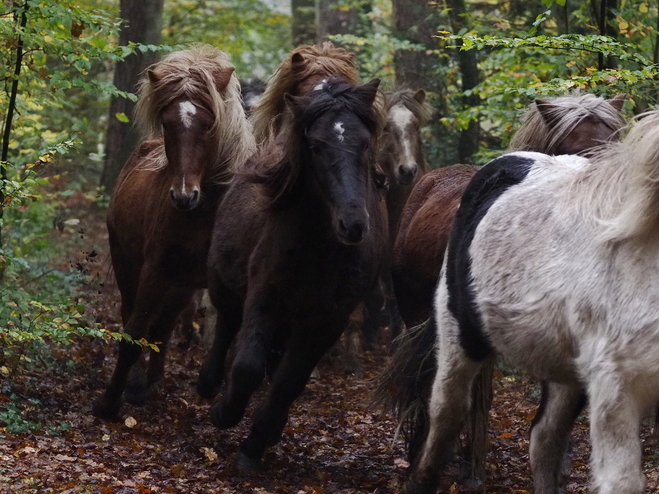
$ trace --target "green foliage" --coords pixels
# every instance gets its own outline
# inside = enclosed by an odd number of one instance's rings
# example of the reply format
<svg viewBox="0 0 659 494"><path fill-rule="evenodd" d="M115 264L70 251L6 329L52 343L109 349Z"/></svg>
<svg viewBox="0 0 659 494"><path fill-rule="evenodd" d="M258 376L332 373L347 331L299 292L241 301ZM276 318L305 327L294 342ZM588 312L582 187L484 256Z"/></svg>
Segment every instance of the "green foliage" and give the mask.
<svg viewBox="0 0 659 494"><path fill-rule="evenodd" d="M0 249L0 362L17 362L30 350L50 341L65 343L78 336L87 335L116 339L126 337L100 328L85 315L77 290L86 282L84 275L58 260L65 255L66 246L53 238L55 221L69 198L97 180L98 159L93 157L104 131L108 103L111 96L124 96L135 100L136 96L118 91L111 84L111 64L124 58L136 50L157 50L155 46L132 45L128 47L116 46L120 23L112 3L93 0L78 2L63 0L28 1L8 4L12 6L0 19L0 62L6 69L1 75L5 91L0 92L0 115L4 127L11 112L14 117L9 134L7 161L0 163L6 176L0 179L0 230L2 234ZM24 45L14 109L10 105L19 45ZM20 23L24 13L26 17L25 27ZM88 195L97 196L93 189Z"/></svg>
<svg viewBox="0 0 659 494"><path fill-rule="evenodd" d="M211 2L204 0L175 0L165 2L163 42L171 45L203 42L216 46L229 54L239 77L244 78L259 77L265 79L270 76L291 48L290 18L287 14L270 8L261 0L219 0Z"/></svg>

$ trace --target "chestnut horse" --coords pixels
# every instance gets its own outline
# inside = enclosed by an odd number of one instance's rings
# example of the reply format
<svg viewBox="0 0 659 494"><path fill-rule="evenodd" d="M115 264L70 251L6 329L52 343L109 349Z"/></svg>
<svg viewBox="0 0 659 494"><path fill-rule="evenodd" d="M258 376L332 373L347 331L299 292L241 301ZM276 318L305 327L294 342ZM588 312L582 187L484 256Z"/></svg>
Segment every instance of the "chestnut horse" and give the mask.
<svg viewBox="0 0 659 494"><path fill-rule="evenodd" d="M288 57L284 59L268 82L258 104L253 110L250 117L257 143L261 143L269 138L278 134L286 123L286 119L290 116L286 109L284 95L300 96L308 94L314 86L331 75L342 77L352 83L357 83L359 79L355 55L342 48L336 47L330 42L325 42L319 45L301 45L291 52Z"/></svg>
<svg viewBox="0 0 659 494"><path fill-rule="evenodd" d="M409 329L400 339L393 358L380 382L376 395L378 400L396 412L407 438L410 459L414 460L427 429L427 406L436 365L433 353L436 339L434 321L430 318L433 296L438 280L453 221L464 191L479 168L467 165L455 165L434 170L424 176L415 187L405 207L393 253L393 273L394 287L401 315ZM531 150L557 155L570 153L587 155L595 148L610 140L616 139L625 122L620 112L627 95L620 95L608 100L589 94L538 99L530 107L511 143L511 148L518 150ZM470 417L471 455L471 477L482 478L484 474L484 453L486 442L486 417L491 386L491 376L483 375L481 389L476 390L473 400L475 413ZM483 368L491 372L491 362Z"/></svg>
<svg viewBox="0 0 659 494"><path fill-rule="evenodd" d="M223 317L217 327L213 348L202 368L198 385L199 394L208 397L214 396L223 377L224 363L229 346L237 334L234 358L223 398L211 408L212 422L221 429L235 426L242 418L250 398L269 371L272 377L266 397L254 415L249 436L241 443L238 467L248 469L257 467L266 447L278 443L287 420L289 407L303 390L317 362L339 338L351 313L376 280L386 253L387 225L382 193L378 188L375 157L380 114L374 106L379 80L358 86L339 77L319 82L307 96L286 98L290 113L276 138L265 142L237 176L221 205L215 224L209 258L209 288L212 302Z"/></svg>
<svg viewBox="0 0 659 494"><path fill-rule="evenodd" d="M124 166L112 195L107 217L112 262L121 297L121 313L125 332L134 339L147 338L160 346L160 352L151 352L146 382L134 382L134 401L144 401L147 389L162 380L167 343L179 314L189 303L195 290L206 286L206 262L216 208L236 167L244 162L254 151L254 139L242 108L238 80L224 53L214 48L201 47L170 54L149 70L140 87L141 96L136 109L136 118L151 139L141 144ZM94 403L93 414L103 418L114 418L118 413L130 371L141 355L141 346L123 341L119 345L119 358L106 392Z"/></svg>

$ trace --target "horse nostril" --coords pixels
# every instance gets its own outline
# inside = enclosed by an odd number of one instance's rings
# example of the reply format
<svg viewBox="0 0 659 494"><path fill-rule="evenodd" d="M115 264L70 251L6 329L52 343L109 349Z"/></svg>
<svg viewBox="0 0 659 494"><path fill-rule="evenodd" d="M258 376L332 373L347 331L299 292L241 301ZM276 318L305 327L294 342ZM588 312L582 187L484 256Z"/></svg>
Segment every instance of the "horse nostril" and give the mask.
<svg viewBox="0 0 659 494"><path fill-rule="evenodd" d="M170 189L170 198L172 201L176 201L176 198L175 193L173 189Z"/></svg>
<svg viewBox="0 0 659 494"><path fill-rule="evenodd" d="M199 196L199 192L196 188L195 190L193 190L191 195L190 202L192 204L196 204L197 200L198 201Z"/></svg>

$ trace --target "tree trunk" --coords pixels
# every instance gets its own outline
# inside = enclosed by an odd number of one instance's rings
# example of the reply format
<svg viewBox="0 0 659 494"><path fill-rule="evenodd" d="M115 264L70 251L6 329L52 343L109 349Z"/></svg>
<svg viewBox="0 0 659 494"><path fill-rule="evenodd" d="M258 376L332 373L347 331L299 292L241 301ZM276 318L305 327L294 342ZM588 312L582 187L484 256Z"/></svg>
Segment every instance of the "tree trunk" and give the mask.
<svg viewBox="0 0 659 494"><path fill-rule="evenodd" d="M304 44L312 44L316 43L317 39L316 12L315 7L315 0L291 0L292 12L292 39L294 47Z"/></svg>
<svg viewBox="0 0 659 494"><path fill-rule="evenodd" d="M338 8L342 4L342 0L319 0L317 10L318 37L321 42L329 39L329 35L344 34L356 34L359 20L358 12L354 7L346 8Z"/></svg>
<svg viewBox="0 0 659 494"><path fill-rule="evenodd" d="M461 88L463 92L475 88L479 82L479 73L475 50L464 51L458 50L456 54L461 75ZM480 125L478 121L471 120L467 129L461 130L458 143L458 158L460 162L469 162L472 155L478 151L479 145L479 137ZM464 0L446 0L453 32L458 34L463 28L468 27L465 18L466 9ZM462 97L462 108L464 109L480 105L480 98L476 93L471 95ZM461 46L461 41L458 41L458 46Z"/></svg>
<svg viewBox="0 0 659 494"><path fill-rule="evenodd" d="M115 115L122 113L131 119L135 103L125 98L113 98L110 107L108 127L105 146L106 156L100 184L105 187L106 192L110 193L125 162L138 143L140 138L138 131L134 128L132 120L128 122L121 122ZM120 15L124 22L120 34L119 45L127 45L131 42L158 45L161 39L162 17L164 0L121 0ZM120 90L128 92L136 92L137 84L142 73L148 66L157 61L159 54L152 52L143 53L138 51L116 65L113 84Z"/></svg>
<svg viewBox="0 0 659 494"><path fill-rule="evenodd" d="M599 34L605 36L609 36L617 40L619 34L613 22L616 18L615 10L617 9L617 0L600 0L599 4L596 0L591 0L590 4L592 9L594 20L598 27ZM618 67L617 59L612 56L605 57L601 52L598 56L598 66L599 70L614 69Z"/></svg>
<svg viewBox="0 0 659 494"><path fill-rule="evenodd" d="M455 154L455 134L447 131L446 127L438 120L447 115L446 90L443 75L442 61L435 51L440 47L438 41L435 37L440 23L440 12L436 3L425 0L393 0L393 22L394 34L398 39L407 40L422 47L417 50L396 50L394 54L395 81L397 87L407 87L413 89L424 89L429 95L428 102L433 108L433 113L428 130L430 135L424 147L427 159L431 166L454 163L457 158Z"/></svg>
<svg viewBox="0 0 659 494"><path fill-rule="evenodd" d="M437 94L443 101L444 91L443 82L436 75L436 69L439 62L437 55L433 53L428 53L428 50L435 50L439 47L437 41L434 37L437 33L439 23L437 9L426 0L393 0L393 20L395 35L401 39L407 39L413 43L423 45L424 49L420 50L397 50L394 55L395 74L397 86L404 86L414 89L423 89Z"/></svg>

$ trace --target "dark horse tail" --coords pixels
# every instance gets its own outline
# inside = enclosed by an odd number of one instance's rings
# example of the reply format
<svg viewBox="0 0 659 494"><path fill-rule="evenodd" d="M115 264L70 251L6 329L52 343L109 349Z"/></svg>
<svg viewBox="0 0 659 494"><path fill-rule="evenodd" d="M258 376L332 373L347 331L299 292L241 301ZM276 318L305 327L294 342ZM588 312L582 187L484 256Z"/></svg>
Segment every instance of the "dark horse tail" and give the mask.
<svg viewBox="0 0 659 494"><path fill-rule="evenodd" d="M408 446L408 460L413 464L422 447L428 428L428 404L437 367L436 354L436 325L433 315L427 321L402 333L393 343L395 349L391 361L378 379L377 386L373 394L373 402L394 414L400 431Z"/></svg>
<svg viewBox="0 0 659 494"><path fill-rule="evenodd" d="M408 444L408 461L414 465L421 450L429 428L428 408L437 367L436 351L437 347L437 329L435 319L432 315L427 321L402 333L394 342L395 348L391 361L379 378L373 397L374 404L382 407L393 414L397 421L399 431ZM471 406L463 431L465 440L463 453L464 453L463 475L478 482L485 480L485 462L488 444L487 422L492 400L492 383L495 358L492 354L486 359L472 387Z"/></svg>

